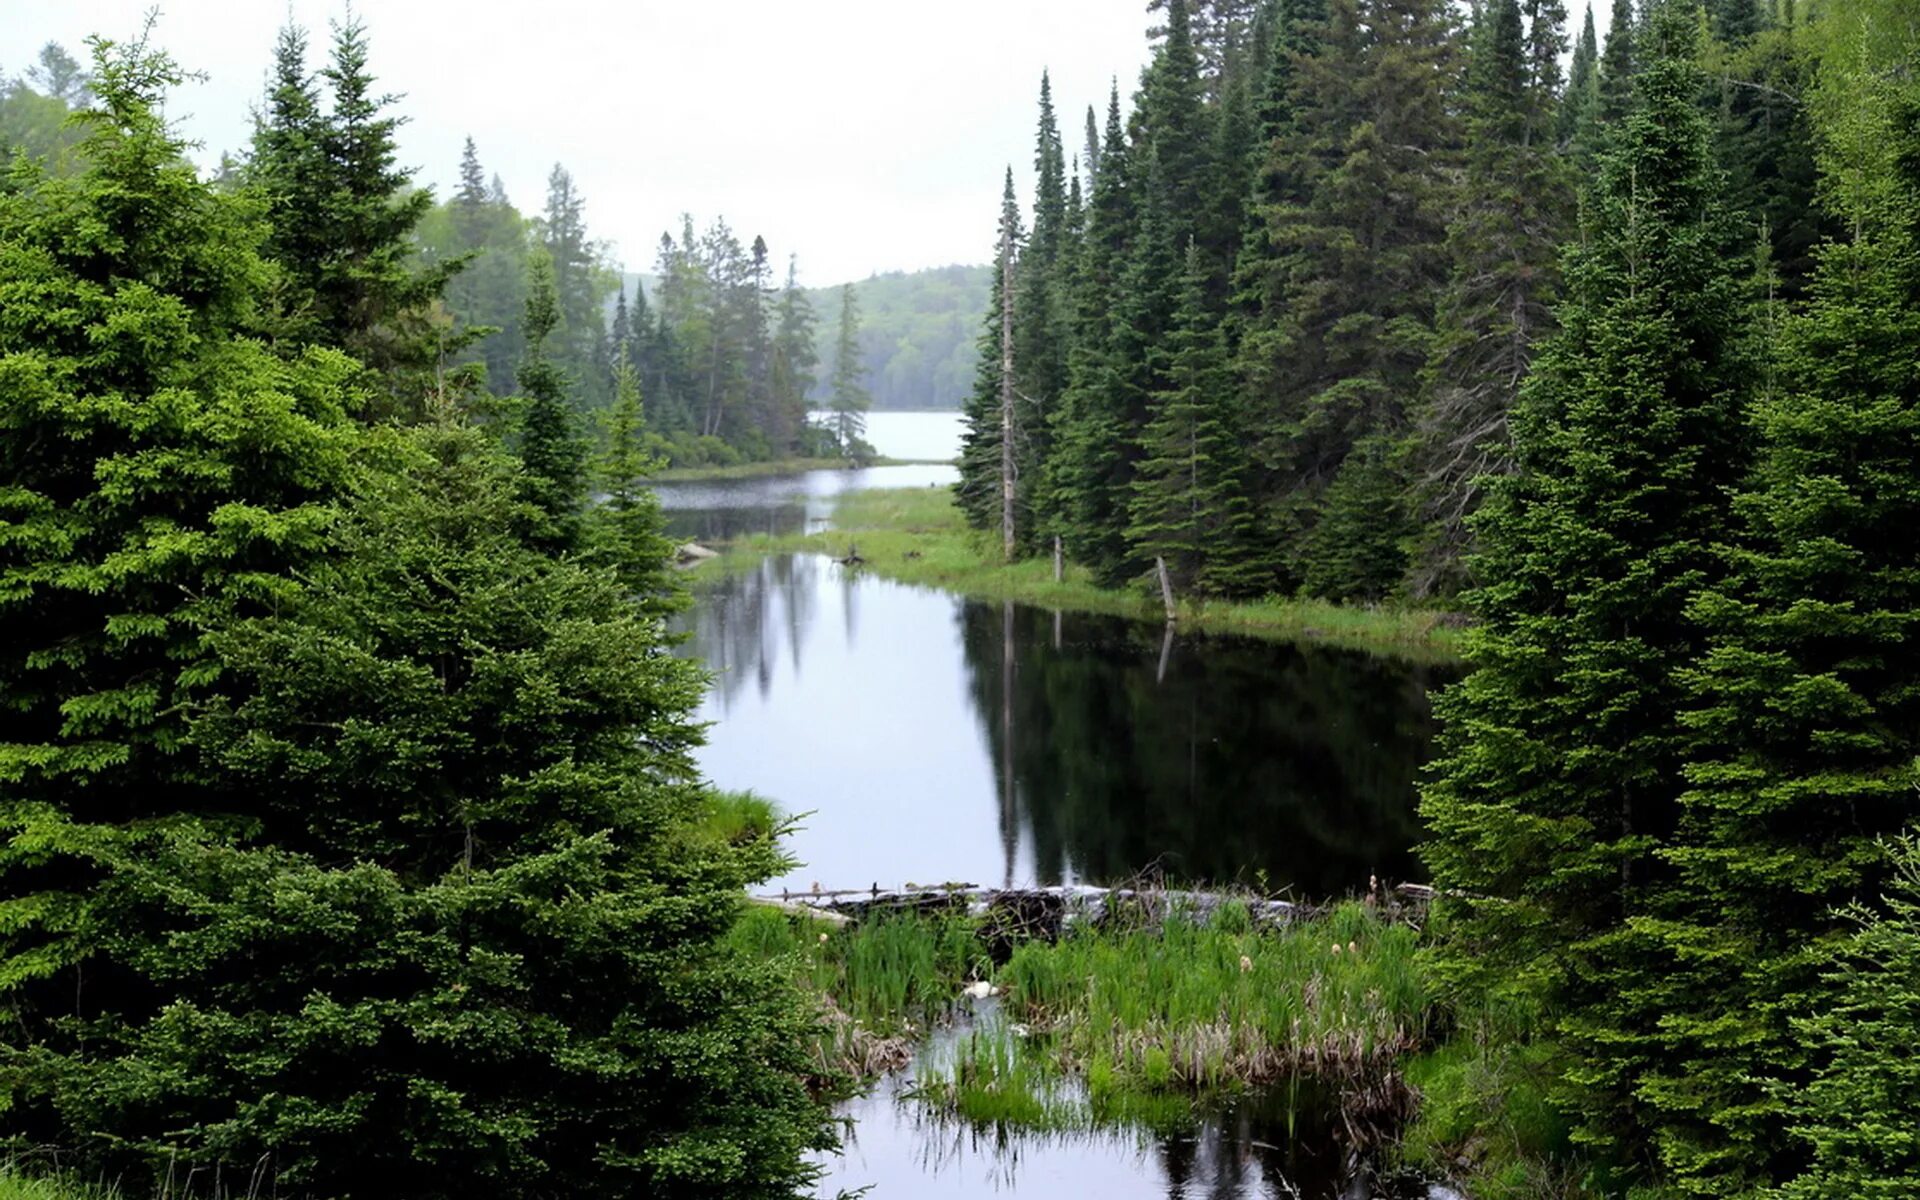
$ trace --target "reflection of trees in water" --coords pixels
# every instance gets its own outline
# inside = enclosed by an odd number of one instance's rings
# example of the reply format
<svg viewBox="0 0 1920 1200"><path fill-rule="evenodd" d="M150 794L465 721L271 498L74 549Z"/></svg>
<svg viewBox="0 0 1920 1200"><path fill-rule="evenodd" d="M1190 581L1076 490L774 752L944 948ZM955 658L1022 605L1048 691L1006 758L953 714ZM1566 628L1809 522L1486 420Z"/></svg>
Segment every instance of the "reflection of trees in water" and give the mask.
<svg viewBox="0 0 1920 1200"><path fill-rule="evenodd" d="M751 677L764 699L771 687L774 666L785 646L795 670L799 670L802 641L812 621L817 579L823 560L813 556L776 555L765 558L751 570L728 574L701 585L695 604L679 619L681 628L690 633L683 652L700 657L716 676L714 692L723 713Z"/></svg>
<svg viewBox="0 0 1920 1200"><path fill-rule="evenodd" d="M777 502L767 502L752 506L705 508L665 508L663 514L668 535L676 540L709 543L727 540L751 534L777 536L806 531L808 524L806 500L802 497L795 497Z"/></svg>
<svg viewBox="0 0 1920 1200"><path fill-rule="evenodd" d="M1140 1158L1142 1184L1152 1177L1154 1163L1167 1200L1251 1200L1255 1198L1334 1200L1350 1195L1358 1175L1372 1176L1371 1162L1347 1143L1334 1095L1306 1084L1275 1087L1226 1111L1204 1114L1189 1129L1153 1134L1125 1127L1049 1130L965 1121L921 1103L899 1082L890 1082L870 1101L850 1132L850 1144L870 1138L911 1137L915 1166L929 1175L979 1168L993 1191L1019 1191L1023 1167L1044 1163L1052 1150L1065 1148L1125 1159ZM895 1108L890 1121L873 1111L883 1104ZM880 1180L882 1188L906 1186L908 1179ZM1147 1187L1125 1190L1124 1196L1146 1195ZM1387 1197L1369 1188L1364 1194Z"/></svg>
<svg viewBox="0 0 1920 1200"><path fill-rule="evenodd" d="M1004 810L1031 830L1039 879L1119 880L1154 866L1183 881L1252 882L1261 869L1272 886L1291 885L1309 895L1325 895L1362 888L1370 872L1403 879L1416 872L1410 848L1418 837L1413 782L1430 737L1426 670L1348 652L1235 638L1179 637L1168 654L1159 628L1117 619L1067 615L1057 636L1053 613L1017 608L1010 623L1000 606L968 604L959 617L975 702L1000 774Z"/></svg>

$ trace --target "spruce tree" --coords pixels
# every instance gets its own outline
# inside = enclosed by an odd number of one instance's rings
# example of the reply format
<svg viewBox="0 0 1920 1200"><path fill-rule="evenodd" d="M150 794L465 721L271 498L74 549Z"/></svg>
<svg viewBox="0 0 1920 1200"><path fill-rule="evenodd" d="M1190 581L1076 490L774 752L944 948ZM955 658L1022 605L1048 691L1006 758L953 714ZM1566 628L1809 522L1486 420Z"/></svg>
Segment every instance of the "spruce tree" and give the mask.
<svg viewBox="0 0 1920 1200"><path fill-rule="evenodd" d="M598 558L611 566L625 590L648 614L662 617L685 608L690 601L672 566L677 545L667 536L658 498L645 480L664 466L648 449L649 437L637 375L623 349L616 365L615 402L601 417L602 451L592 461L591 477L600 499L590 511L591 535Z"/></svg>
<svg viewBox="0 0 1920 1200"><path fill-rule="evenodd" d="M1077 263L1072 307L1068 386L1052 417L1054 452L1049 467L1048 486L1067 551L1078 561L1091 564L1118 564L1126 558L1123 514L1131 499L1126 471L1126 394L1117 356L1115 299L1137 232L1137 199L1132 182L1134 173L1116 86L1110 93L1104 135ZM986 355L997 335L990 315L974 403L983 403L989 379Z"/></svg>
<svg viewBox="0 0 1920 1200"><path fill-rule="evenodd" d="M1001 510L1002 444L1002 412L1001 393L1007 310L1005 254L1016 253L1023 242L1021 218L1010 166L1005 175L987 312L978 352L974 386L963 403L963 429L958 482L955 487L955 503L971 527L984 530L999 525Z"/></svg>
<svg viewBox="0 0 1920 1200"><path fill-rule="evenodd" d="M562 368L548 357L548 344L561 319L551 262L538 250L529 258L529 285L525 320L526 352L516 377L522 394L518 433L519 456L525 468L521 489L534 514L528 531L529 543L554 555L575 551L581 546L581 511L585 496L584 481L585 443L577 431L575 410L569 399L569 380Z"/></svg>
<svg viewBox="0 0 1920 1200"><path fill-rule="evenodd" d="M1446 5L1435 0L1333 0L1313 54L1293 57L1286 133L1273 144L1268 171L1285 179L1285 197L1267 207L1268 261L1257 267L1263 310L1252 316L1240 351L1263 444L1257 453L1271 466L1279 492L1276 505L1288 581L1333 579L1325 564L1309 564L1310 535L1326 492L1354 447L1365 437L1403 438L1421 367L1430 353L1435 304L1446 271L1444 219L1460 137L1452 96L1456 63ZM1343 594L1357 594L1351 580L1333 585Z"/></svg>
<svg viewBox="0 0 1920 1200"><path fill-rule="evenodd" d="M1141 436L1142 455L1133 480L1127 537L1142 561L1163 560L1175 589L1215 595L1257 595L1269 581L1271 568L1255 551L1258 537L1249 493L1245 438L1232 389L1223 332L1205 297L1211 275L1197 245L1188 245L1178 312L1167 350L1166 384L1150 400L1150 418Z"/></svg>
<svg viewBox="0 0 1920 1200"><path fill-rule="evenodd" d="M797 258L790 256L786 278L776 308L773 338L772 401L778 424L780 444L787 447L789 452L799 449L806 424L809 399L815 385L819 363L816 333L816 316L811 302L797 280Z"/></svg>
<svg viewBox="0 0 1920 1200"><path fill-rule="evenodd" d="M1684 677L1706 641L1692 608L1721 581L1719 542L1731 523L1728 494L1748 462L1742 403L1754 384L1742 229L1726 212L1699 94L1694 10L1685 0L1656 4L1649 52L1631 111L1606 152L1568 258L1559 332L1536 359L1513 416L1515 472L1492 484L1478 525L1481 547L1471 604L1483 620L1469 651L1476 670L1439 701L1444 723L1439 756L1421 802L1432 836L1424 854L1445 897L1440 916L1452 934L1443 967L1470 992L1521 990L1547 1002L1570 1053L1562 1096L1585 1143L1620 1161L1645 1147L1643 1080L1666 1063L1663 1032L1672 955L1651 952L1641 927L1672 912L1673 880L1661 857L1679 821L1682 770L1697 742L1678 720L1689 704Z"/></svg>
<svg viewBox="0 0 1920 1200"><path fill-rule="evenodd" d="M580 411L601 408L610 390L611 360L606 348L601 309L610 282L601 268L598 249L589 237L585 224L584 201L565 167L555 163L549 177L541 240L550 262L557 303L557 318L549 353L574 385L574 403Z"/></svg>
<svg viewBox="0 0 1920 1200"><path fill-rule="evenodd" d="M467 260L454 257L421 269L414 264L413 231L433 205L432 192L412 188L411 173L397 165L395 137L401 119L386 113L393 99L375 93L364 24L352 20L334 27L330 60L320 74L328 86L331 110L321 113L317 88L305 69L305 35L292 27L281 32L267 107L256 133L250 179L266 198L272 235L268 250L291 280L289 337L339 347L379 374L381 387L375 415L417 418L433 385L436 368L465 344L461 336L447 334L434 320L433 308Z"/></svg>
<svg viewBox="0 0 1920 1200"><path fill-rule="evenodd" d="M1068 368L1068 332L1065 322L1065 295L1069 262L1064 256L1067 237L1066 164L1048 76L1042 73L1035 155L1035 203L1031 232L1017 260L1013 329L1014 339L1016 430L1016 543L1023 552L1032 550L1055 529L1046 484L1051 445L1050 415L1066 388Z"/></svg>
<svg viewBox="0 0 1920 1200"><path fill-rule="evenodd" d="M835 353L829 400L834 432L840 454L850 461L862 461L870 456L870 449L864 441L865 415L870 405L870 399L862 384L864 365L861 357L859 337L860 319L855 285L848 283L841 287L841 304L835 344Z"/></svg>
<svg viewBox="0 0 1920 1200"><path fill-rule="evenodd" d="M1677 980L1668 1021L1677 1052L1646 1089L1659 1107L1662 1154L1686 1193L1702 1196L1746 1195L1780 1179L1802 1149L1787 1128L1794 1092L1808 1081L1807 1044L1799 1025L1833 1006L1830 954L1847 931L1835 911L1874 898L1887 876L1883 843L1920 817L1920 556L1912 536L1920 517L1920 332L1920 94L1897 51L1876 62L1858 33L1876 25L1855 16L1834 18L1855 31L1826 70L1817 101L1825 123L1826 194L1852 237L1821 248L1806 308L1784 321L1775 387L1763 391L1753 414L1759 461L1737 504L1750 538L1734 552L1732 578L1695 606L1714 639L1691 684L1689 722L1703 748L1690 764L1680 832L1666 855L1685 890L1685 905L1661 932Z"/></svg>
<svg viewBox="0 0 1920 1200"><path fill-rule="evenodd" d="M1554 139L1559 38L1556 7L1536 10L1524 33L1520 0L1486 0L1474 31L1467 81L1467 171L1445 248L1452 266L1435 317L1436 336L1424 379L1425 396L1418 418L1418 501L1427 529L1409 584L1415 598L1450 594L1462 587L1469 540L1468 520L1478 503L1482 478L1509 470L1506 421L1539 339L1552 330L1559 242L1573 222L1573 189Z"/></svg>
<svg viewBox="0 0 1920 1200"><path fill-rule="evenodd" d="M1599 99L1598 84L1598 43L1591 3L1586 8L1582 28L1573 50L1566 89L1563 96L1556 127L1557 139L1561 147L1586 152L1592 150L1592 129L1598 118Z"/></svg>
<svg viewBox="0 0 1920 1200"><path fill-rule="evenodd" d="M1625 120L1634 96L1633 78L1637 68L1636 33L1632 0L1614 0L1609 28L1599 62L1597 77L1598 102L1596 116L1600 137L1605 138ZM1646 11L1650 14L1653 0L1643 0Z"/></svg>

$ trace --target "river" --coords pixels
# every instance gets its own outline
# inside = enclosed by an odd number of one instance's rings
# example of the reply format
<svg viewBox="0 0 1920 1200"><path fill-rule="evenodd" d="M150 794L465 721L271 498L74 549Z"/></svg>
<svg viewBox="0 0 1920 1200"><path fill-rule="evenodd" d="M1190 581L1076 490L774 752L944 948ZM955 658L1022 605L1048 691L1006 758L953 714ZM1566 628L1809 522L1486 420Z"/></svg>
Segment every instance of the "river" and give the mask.
<svg viewBox="0 0 1920 1200"><path fill-rule="evenodd" d="M1116 881L1145 875L1185 883L1238 883L1315 898L1362 890L1370 877L1419 878L1414 780L1432 735L1427 697L1436 669L1326 647L1168 631L1148 623L979 601L877 578L816 555L778 555L703 583L683 624L684 652L702 657L716 676L700 714L711 726L698 763L718 786L757 790L802 819L790 846L800 865L771 886L799 890L951 882L997 885ZM1185 1138L995 1136L931 1124L884 1086L844 1111L857 1122L846 1154L831 1160L822 1195L876 1183L875 1199L994 1193L1013 1196L1367 1196L1311 1111L1217 1113ZM789 531L830 521L834 497L854 488L946 486L956 476L952 466L932 464L659 487L676 534L710 539L750 530ZM884 456L924 458L958 450L953 414L874 414L869 437Z"/></svg>

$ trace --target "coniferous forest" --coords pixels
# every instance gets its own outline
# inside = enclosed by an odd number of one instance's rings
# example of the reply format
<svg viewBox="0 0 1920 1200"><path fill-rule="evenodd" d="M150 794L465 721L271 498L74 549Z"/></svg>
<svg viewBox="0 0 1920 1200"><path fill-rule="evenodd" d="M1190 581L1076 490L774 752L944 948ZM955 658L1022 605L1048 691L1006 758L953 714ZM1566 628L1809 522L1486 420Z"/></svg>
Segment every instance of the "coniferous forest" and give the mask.
<svg viewBox="0 0 1920 1200"><path fill-rule="evenodd" d="M1410 920L1375 878L1351 905L1292 908L1279 933L1252 928L1269 882L1194 924L1055 931L1014 948L1007 928L807 919L746 893L789 870L777 809L713 787L696 762L710 677L670 622L693 602L652 480L663 469L804 458L864 461L874 362L859 286L809 293L794 260L716 220L662 234L647 289L625 286L564 167L525 215L468 140L454 193L440 200L398 161L399 107L372 76L364 24L280 33L246 152L204 172L166 113L188 76L156 40L92 38L86 63L49 44L0 100L0 769L0 1200L44 1174L150 1197L788 1197L808 1194L842 1135L828 1102L901 1061L961 988L1001 1001L1099 1103L1194 1101L1233 1069L1203 1046L1233 1015L1298 1001L1247 1062L1375 1071L1412 1170L1505 1197L1820 1200L1920 1197L1920 165L1920 4L1912 0L1614 0L1606 27L1551 0L1153 0L1148 67L1081 110L1041 77L1030 173L1008 169L981 227L989 283L952 499L978 556L1070 564L1103 588L1167 591L1168 627L1126 626L1159 659L1117 690L1063 645L1060 611L955 609L1007 803L1044 815L1056 877L1071 833L1113 877L1169 848L1228 883L1244 846L1178 846L1177 798L1205 766L1302 796L1263 824L1332 873L1361 872L1372 844L1311 805L1315 759L1360 776L1418 753L1395 676L1300 656L1264 708L1283 715L1369 692L1376 720L1288 750L1251 714L1225 738L1190 725L1115 751L1106 725L1060 714L1198 702L1206 675L1172 664L1174 598L1446 609L1464 626L1466 670L1437 692L1435 753L1417 783L1422 903ZM1199 1039L1091 1012L1116 943L1153 964L1132 1000L1197 988ZM888 394L956 373L944 298ZM1098 784L1158 777L1128 825L1088 806Z"/></svg>

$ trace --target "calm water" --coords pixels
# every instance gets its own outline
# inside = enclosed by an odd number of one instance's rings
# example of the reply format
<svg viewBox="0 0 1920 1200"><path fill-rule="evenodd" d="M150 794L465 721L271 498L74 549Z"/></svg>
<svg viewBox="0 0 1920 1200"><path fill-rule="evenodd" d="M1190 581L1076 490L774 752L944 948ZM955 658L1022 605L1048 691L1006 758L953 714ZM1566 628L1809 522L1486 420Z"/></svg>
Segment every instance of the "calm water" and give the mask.
<svg viewBox="0 0 1920 1200"><path fill-rule="evenodd" d="M759 791L806 818L791 846L803 865L774 886L834 888L957 881L979 884L1110 882L1153 870L1177 881L1253 883L1319 897L1364 888L1370 873L1402 880L1419 875L1409 849L1418 838L1411 783L1428 745L1427 670L1351 653L1242 638L1166 634L1139 622L966 600L848 570L822 556L779 556L712 584L690 614L688 648L718 673L702 715L714 723L700 763L718 785Z"/></svg>
<svg viewBox="0 0 1920 1200"><path fill-rule="evenodd" d="M1430 670L1349 652L1231 637L1172 634L1146 623L979 602L846 570L823 556L781 556L707 584L684 622L685 652L703 657L716 676L701 716L712 724L700 765L720 787L755 789L805 818L790 847L803 864L773 886L803 889L955 881L989 884L1116 880L1151 871L1176 881L1241 882L1318 897L1364 888L1368 875L1418 879L1413 779L1428 750ZM841 1110L856 1122L844 1155L827 1161L822 1197L873 1184L875 1200L952 1196L1257 1197L1349 1200L1376 1195L1324 1105L1266 1097L1259 1106L1212 1116L1181 1136L1011 1134L938 1124L896 1094L897 1080ZM683 536L718 537L745 530L789 531L830 519L834 496L857 487L945 486L956 474L949 465L820 472L715 485L662 485L662 501ZM871 440L890 457L946 457L958 446L952 414L875 414Z"/></svg>

